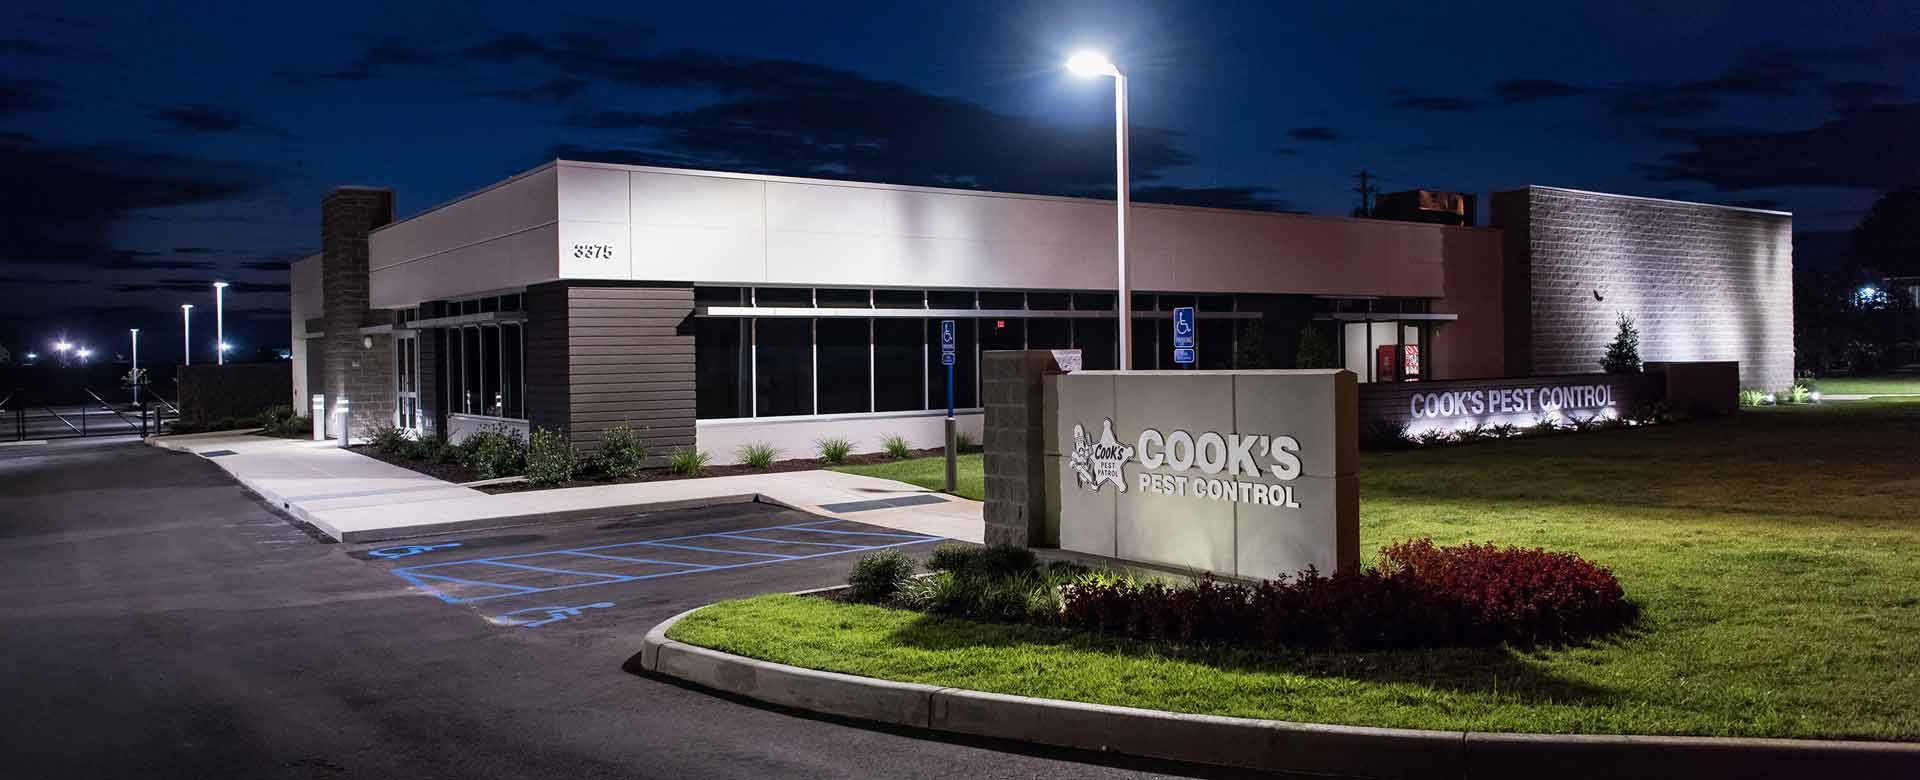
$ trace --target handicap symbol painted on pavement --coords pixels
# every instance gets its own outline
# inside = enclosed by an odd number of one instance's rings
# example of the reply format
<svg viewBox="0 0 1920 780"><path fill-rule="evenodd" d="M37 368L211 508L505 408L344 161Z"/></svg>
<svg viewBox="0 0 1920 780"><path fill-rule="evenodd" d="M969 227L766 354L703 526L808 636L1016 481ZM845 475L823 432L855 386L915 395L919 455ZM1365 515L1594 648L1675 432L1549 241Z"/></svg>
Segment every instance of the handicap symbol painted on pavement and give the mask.
<svg viewBox="0 0 1920 780"><path fill-rule="evenodd" d="M433 545L405 545L388 547L371 550L367 553L374 557L389 559L397 559L425 553L437 550L461 547L462 542L451 542Z"/></svg>
<svg viewBox="0 0 1920 780"><path fill-rule="evenodd" d="M570 617L580 616L584 610L598 608L602 609L614 606L613 602L596 602L575 607L545 606L516 610L502 614L494 620L507 624L532 628L564 620ZM528 613L544 613L547 617L538 620L514 617Z"/></svg>

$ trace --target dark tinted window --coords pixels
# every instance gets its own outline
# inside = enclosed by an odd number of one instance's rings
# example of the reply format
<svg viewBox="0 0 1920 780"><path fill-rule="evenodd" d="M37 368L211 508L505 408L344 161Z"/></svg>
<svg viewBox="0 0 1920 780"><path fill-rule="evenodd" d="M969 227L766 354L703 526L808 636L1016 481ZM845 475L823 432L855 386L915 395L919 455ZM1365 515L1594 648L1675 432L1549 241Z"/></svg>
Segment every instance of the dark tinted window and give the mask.
<svg viewBox="0 0 1920 780"><path fill-rule="evenodd" d="M883 308L925 308L924 304L923 291L917 290L874 290L875 306Z"/></svg>
<svg viewBox="0 0 1920 780"><path fill-rule="evenodd" d="M744 348L747 320L701 317L694 320L696 351L696 417L703 419L720 419L751 416L749 397L751 368Z"/></svg>
<svg viewBox="0 0 1920 780"><path fill-rule="evenodd" d="M757 358L756 392L758 417L813 414L812 320L804 318L761 318L756 321L755 351Z"/></svg>
<svg viewBox="0 0 1920 780"><path fill-rule="evenodd" d="M862 318L822 318L817 321L819 414L870 412L870 387L869 320Z"/></svg>
<svg viewBox="0 0 1920 780"><path fill-rule="evenodd" d="M956 351L953 376L954 408L970 408L976 406L976 378L975 319L956 319L955 323ZM926 323L928 350L928 409L945 409L947 405L947 368L942 362L940 344L940 319L928 319Z"/></svg>
<svg viewBox="0 0 1920 780"><path fill-rule="evenodd" d="M739 306L746 305L746 292L744 288L738 287L703 287L694 288L695 306Z"/></svg>
<svg viewBox="0 0 1920 780"><path fill-rule="evenodd" d="M762 287L756 291L756 305L764 307L776 306L795 307L809 307L813 305L811 288L796 288Z"/></svg>
<svg viewBox="0 0 1920 780"><path fill-rule="evenodd" d="M822 307L853 308L867 308L870 304L869 299L870 291L866 289L845 289L823 288L816 291L818 305Z"/></svg>
<svg viewBox="0 0 1920 780"><path fill-rule="evenodd" d="M924 409L925 396L922 387L925 376L925 361L923 357L924 320L917 318L876 318L874 322L874 351L876 411L898 411Z"/></svg>
<svg viewBox="0 0 1920 780"><path fill-rule="evenodd" d="M979 307L983 309L1015 310L1024 308L1024 293L1018 292L992 291L981 291L979 295Z"/></svg>
<svg viewBox="0 0 1920 780"><path fill-rule="evenodd" d="M1032 292L1027 295L1029 309L1038 310L1064 310L1069 308L1071 297L1069 293L1055 292Z"/></svg>
<svg viewBox="0 0 1920 780"><path fill-rule="evenodd" d="M970 291L936 291L928 291L928 307L936 309L971 309L975 308L974 292Z"/></svg>

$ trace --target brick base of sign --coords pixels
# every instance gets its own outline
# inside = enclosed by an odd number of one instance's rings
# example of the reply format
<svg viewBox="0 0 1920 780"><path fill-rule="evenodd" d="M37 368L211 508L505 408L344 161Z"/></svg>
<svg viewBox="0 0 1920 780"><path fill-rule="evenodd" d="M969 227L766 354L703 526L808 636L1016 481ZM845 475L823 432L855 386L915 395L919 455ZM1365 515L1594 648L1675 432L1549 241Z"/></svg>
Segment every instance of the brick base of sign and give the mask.
<svg viewBox="0 0 1920 780"><path fill-rule="evenodd" d="M981 358L983 403L985 410L983 437L986 503L984 508L985 543L1040 547L1058 547L1058 529L1047 527L1046 476L1043 454L1044 376L1063 373L1055 352L1034 349L1029 351L985 351Z"/></svg>

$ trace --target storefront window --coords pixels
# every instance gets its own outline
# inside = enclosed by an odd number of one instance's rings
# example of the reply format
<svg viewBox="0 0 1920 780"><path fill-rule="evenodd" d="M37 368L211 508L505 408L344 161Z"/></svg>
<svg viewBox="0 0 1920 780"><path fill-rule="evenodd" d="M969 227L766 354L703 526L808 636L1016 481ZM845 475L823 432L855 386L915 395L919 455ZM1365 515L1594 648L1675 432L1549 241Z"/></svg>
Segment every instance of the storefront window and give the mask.
<svg viewBox="0 0 1920 780"><path fill-rule="evenodd" d="M956 358L954 366L954 407L969 408L976 406L976 389L977 362L975 320L959 318L956 323ZM941 319L927 319L926 324L928 381L926 409L945 409L947 404L946 381L946 366L941 363L940 336Z"/></svg>
<svg viewBox="0 0 1920 780"><path fill-rule="evenodd" d="M817 321L819 414L867 412L871 410L870 385L870 320L865 318L822 318Z"/></svg>
<svg viewBox="0 0 1920 780"><path fill-rule="evenodd" d="M924 409L923 383L926 377L924 320L917 318L875 318L874 323L874 381L875 411L900 411Z"/></svg>
<svg viewBox="0 0 1920 780"><path fill-rule="evenodd" d="M815 413L813 390L813 320L804 318L762 318L754 320L756 365L756 416L806 415Z"/></svg>
<svg viewBox="0 0 1920 780"><path fill-rule="evenodd" d="M525 417L523 395L524 379L523 356L524 343L522 326L516 323L499 326L501 341L501 376L500 391L503 401L502 416L516 419Z"/></svg>
<svg viewBox="0 0 1920 780"><path fill-rule="evenodd" d="M726 318L698 318L694 321L696 352L696 416L701 419L723 419L751 416L750 399L752 368L745 348L747 320Z"/></svg>

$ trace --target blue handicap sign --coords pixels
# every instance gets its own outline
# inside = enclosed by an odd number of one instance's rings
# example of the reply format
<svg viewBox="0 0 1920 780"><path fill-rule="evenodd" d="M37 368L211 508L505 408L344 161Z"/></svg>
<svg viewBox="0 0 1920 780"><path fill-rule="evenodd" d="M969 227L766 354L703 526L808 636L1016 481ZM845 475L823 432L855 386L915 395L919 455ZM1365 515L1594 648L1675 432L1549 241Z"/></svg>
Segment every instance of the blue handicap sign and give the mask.
<svg viewBox="0 0 1920 780"><path fill-rule="evenodd" d="M1195 309L1191 307L1179 307L1174 310L1173 340L1174 354L1174 363L1183 365L1195 363L1197 340L1195 325Z"/></svg>
<svg viewBox="0 0 1920 780"><path fill-rule="evenodd" d="M941 364L947 366L955 365L956 343L956 328L954 320L941 320Z"/></svg>

